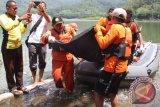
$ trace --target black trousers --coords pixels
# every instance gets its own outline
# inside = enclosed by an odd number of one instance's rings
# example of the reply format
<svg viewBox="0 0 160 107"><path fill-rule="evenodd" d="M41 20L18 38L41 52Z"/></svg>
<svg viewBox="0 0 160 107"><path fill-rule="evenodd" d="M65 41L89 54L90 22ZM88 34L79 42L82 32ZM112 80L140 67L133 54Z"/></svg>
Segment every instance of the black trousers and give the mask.
<svg viewBox="0 0 160 107"><path fill-rule="evenodd" d="M131 54L128 60L128 65L132 63L134 55L133 57L133 55L135 51L136 45L132 45L131 52Z"/></svg>
<svg viewBox="0 0 160 107"><path fill-rule="evenodd" d="M10 91L17 88L18 87L23 87L23 60L22 45L18 48L14 49L6 49L6 48L2 46L2 50L1 48L3 60L6 73L6 78L8 86L8 88ZM14 78L15 75L15 80Z"/></svg>

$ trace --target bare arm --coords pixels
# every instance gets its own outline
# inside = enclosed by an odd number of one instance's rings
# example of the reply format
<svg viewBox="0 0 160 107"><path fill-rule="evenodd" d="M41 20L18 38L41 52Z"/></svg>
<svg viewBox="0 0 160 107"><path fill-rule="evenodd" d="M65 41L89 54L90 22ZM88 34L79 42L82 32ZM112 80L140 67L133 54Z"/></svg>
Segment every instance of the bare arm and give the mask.
<svg viewBox="0 0 160 107"><path fill-rule="evenodd" d="M22 16L18 18L20 19L17 19L11 23L3 17L0 17L0 24L4 29L8 31L13 29L18 26L20 25L18 24L20 24L22 20L27 20L31 17L30 14L25 14Z"/></svg>
<svg viewBox="0 0 160 107"><path fill-rule="evenodd" d="M43 14L44 17L48 23L51 23L51 17L46 13L48 12L44 11Z"/></svg>
<svg viewBox="0 0 160 107"><path fill-rule="evenodd" d="M31 1L29 5L26 13L30 13L31 9L35 6L35 4L32 0L32 3Z"/></svg>
<svg viewBox="0 0 160 107"><path fill-rule="evenodd" d="M46 8L44 4L42 2L39 6L41 10L42 14L48 23L52 22L51 21L51 18L48 14L46 10Z"/></svg>
<svg viewBox="0 0 160 107"><path fill-rule="evenodd" d="M143 44L143 38L141 33L138 33L139 37L139 41L142 46Z"/></svg>
<svg viewBox="0 0 160 107"><path fill-rule="evenodd" d="M48 38L51 34L51 31L50 30L48 31L42 35L41 40L42 44L47 44L48 42Z"/></svg>

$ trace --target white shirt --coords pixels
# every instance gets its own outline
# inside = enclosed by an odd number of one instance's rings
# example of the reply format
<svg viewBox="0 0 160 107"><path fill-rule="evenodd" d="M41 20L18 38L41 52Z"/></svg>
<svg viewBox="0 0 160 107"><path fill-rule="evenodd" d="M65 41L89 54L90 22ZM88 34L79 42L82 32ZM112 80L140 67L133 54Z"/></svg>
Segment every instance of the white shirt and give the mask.
<svg viewBox="0 0 160 107"><path fill-rule="evenodd" d="M29 43L41 43L41 37L46 31L47 33L48 28L48 24L49 24L44 17L43 17L41 22L37 28L35 32L34 30L29 37L28 42ZM30 24L30 31L32 28L39 19L41 16L37 14L32 14L32 22Z"/></svg>

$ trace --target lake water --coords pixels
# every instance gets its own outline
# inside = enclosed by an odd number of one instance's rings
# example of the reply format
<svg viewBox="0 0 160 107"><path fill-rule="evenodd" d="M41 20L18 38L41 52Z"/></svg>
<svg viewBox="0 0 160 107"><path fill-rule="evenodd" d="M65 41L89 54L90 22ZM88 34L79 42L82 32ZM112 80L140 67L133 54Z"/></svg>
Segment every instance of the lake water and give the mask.
<svg viewBox="0 0 160 107"><path fill-rule="evenodd" d="M138 22L138 24L141 28L142 25L142 30L141 32L145 41L151 41L155 43L160 43L160 36L159 38L160 34L159 36L160 32L160 22ZM71 22L75 22L77 23L79 27L79 31L78 33L85 30L86 29L92 26L94 26L97 21L86 21L88 20L84 21L78 21L74 20L76 21L68 21Z"/></svg>
<svg viewBox="0 0 160 107"><path fill-rule="evenodd" d="M81 85L76 85L74 93L71 95L66 95L62 93L59 92L55 87L53 83L43 87L39 87L34 90L33 89L29 95L25 95L17 99L14 99L14 98L2 103L0 103L0 107L94 107L94 98L93 93L88 87ZM138 22L139 26L142 26L142 34L145 42L146 41L150 41L156 43L160 43L160 36L159 38L160 30L160 22ZM24 67L24 85L30 85L32 82L32 78L31 73L28 66L28 51L25 45L24 46L24 41L28 35L28 31L27 33L23 35L23 41L22 39L23 47ZM90 27L95 25L97 21L90 21L86 20L84 21L76 20L66 20L66 23L75 22L78 24L78 33L79 33ZM8 92L6 83L5 74L2 58L0 52L0 76L1 80L0 85L0 93ZM44 79L51 78L51 58L52 60L51 54L51 50L48 49L47 58L46 57L47 63L47 65L44 74ZM122 89L119 95L121 99L125 99L128 92ZM127 107L123 104L127 104L128 103L124 100L121 101L123 102L119 102L119 107ZM157 81L160 81L159 76L160 78L159 72L159 70L155 78L156 78ZM2 32L0 29L0 42L2 42ZM132 106L135 107L144 107L142 106ZM160 107L158 106L153 106L156 107Z"/></svg>

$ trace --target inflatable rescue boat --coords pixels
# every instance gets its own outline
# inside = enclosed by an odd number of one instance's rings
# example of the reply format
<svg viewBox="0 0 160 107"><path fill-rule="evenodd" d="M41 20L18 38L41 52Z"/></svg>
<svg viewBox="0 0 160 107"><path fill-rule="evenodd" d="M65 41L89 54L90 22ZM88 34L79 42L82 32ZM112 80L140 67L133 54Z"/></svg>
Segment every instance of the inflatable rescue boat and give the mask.
<svg viewBox="0 0 160 107"><path fill-rule="evenodd" d="M144 50L143 54L142 54L137 62L135 62L131 63L128 67L128 73L125 79L127 80L131 80L135 79L139 77L151 77L158 71L159 65L158 50L158 46L155 44L150 42L146 42L148 43L145 43ZM103 68L103 62L93 62L87 61L85 60L76 67L76 77L77 81L81 82L82 83L89 83L91 84L96 82L98 78L98 76L100 72Z"/></svg>

